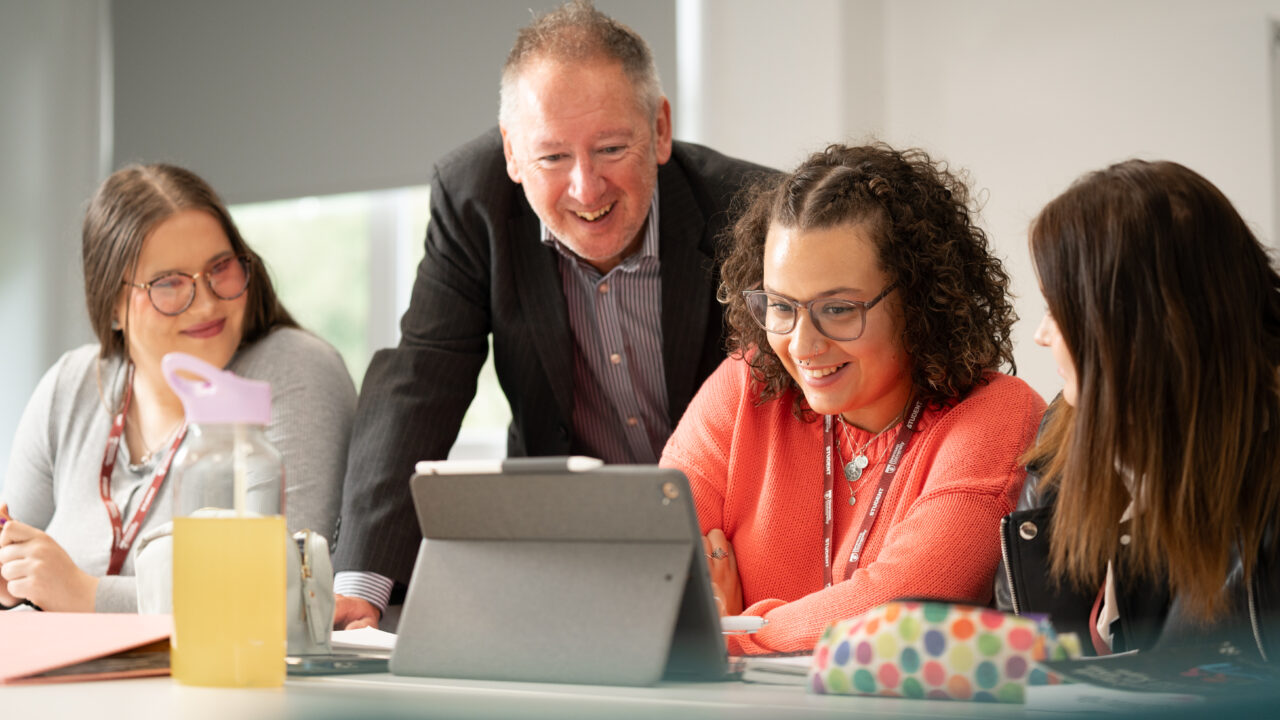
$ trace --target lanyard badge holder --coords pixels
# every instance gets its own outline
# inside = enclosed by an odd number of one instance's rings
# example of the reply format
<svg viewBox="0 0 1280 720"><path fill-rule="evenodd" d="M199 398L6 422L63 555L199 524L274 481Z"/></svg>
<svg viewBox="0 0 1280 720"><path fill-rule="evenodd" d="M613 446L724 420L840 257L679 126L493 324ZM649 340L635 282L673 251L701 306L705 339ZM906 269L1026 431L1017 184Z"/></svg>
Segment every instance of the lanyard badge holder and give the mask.
<svg viewBox="0 0 1280 720"><path fill-rule="evenodd" d="M879 515L880 505L893 481L900 462L914 435L924 407L924 400L918 399L914 403L904 424L897 434L892 451L881 476L875 496L865 512L846 570L841 580L847 579L857 567L866 542ZM832 564L834 475L833 471L836 449L834 441L833 416L824 417L824 437L825 441L823 510L824 526L824 587L830 587L833 582Z"/></svg>

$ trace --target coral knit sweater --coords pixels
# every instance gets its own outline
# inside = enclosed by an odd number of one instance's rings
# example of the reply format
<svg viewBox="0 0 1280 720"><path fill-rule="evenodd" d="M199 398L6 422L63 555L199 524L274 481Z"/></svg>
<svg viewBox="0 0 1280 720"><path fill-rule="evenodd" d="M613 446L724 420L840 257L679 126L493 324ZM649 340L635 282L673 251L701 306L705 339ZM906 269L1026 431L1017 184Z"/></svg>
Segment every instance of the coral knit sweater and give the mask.
<svg viewBox="0 0 1280 720"><path fill-rule="evenodd" d="M1016 458L1033 440L1046 403L1022 380L993 372L957 404L924 411L856 567L848 567L853 542L879 481L886 457L896 439L897 429L884 433L864 451L872 463L853 488L857 504L849 506L850 486L840 468L850 457L849 442L842 443L834 473L832 587L823 588L823 421L804 423L792 415L793 391L758 406L758 390L743 359L728 358L702 386L667 444L660 464L682 470L689 477L702 532L720 527L734 547L747 614L764 616L770 622L755 635L730 637L730 652L742 654L811 650L827 623L859 614L879 604L897 598L929 598L988 603L999 556L998 522L1013 509L1025 475ZM852 427L851 441L860 448L873 434Z"/></svg>

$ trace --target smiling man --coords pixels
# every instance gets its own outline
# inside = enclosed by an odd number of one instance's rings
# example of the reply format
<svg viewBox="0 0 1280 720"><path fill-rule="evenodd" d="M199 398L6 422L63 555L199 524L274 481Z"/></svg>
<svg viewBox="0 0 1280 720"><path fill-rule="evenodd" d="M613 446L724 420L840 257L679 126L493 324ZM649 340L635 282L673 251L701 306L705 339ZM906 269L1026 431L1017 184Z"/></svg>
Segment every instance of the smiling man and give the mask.
<svg viewBox="0 0 1280 720"><path fill-rule="evenodd" d="M653 463L694 393L724 357L722 313L717 301L716 240L726 225L729 202L744 183L767 170L699 146L673 141L670 106L664 97L650 50L634 31L597 11L587 2L571 2L521 29L503 70L498 129L487 132L436 164L426 245L398 347L375 354L363 384L344 490L341 536L335 551L338 629L377 623L395 583L407 584L421 538L407 484L416 461L444 458L454 442L492 338L496 371L513 412L507 447L509 456L588 455L613 463Z"/></svg>
<svg viewBox="0 0 1280 720"><path fill-rule="evenodd" d="M651 211L659 166L667 163L673 150L669 103L660 94L650 98L646 88L634 93L618 91L634 83L621 63L603 58L564 59L545 58L526 61L524 69L504 84L501 131L509 178L523 186L525 196L551 236L571 253L606 274L643 245L645 227Z"/></svg>

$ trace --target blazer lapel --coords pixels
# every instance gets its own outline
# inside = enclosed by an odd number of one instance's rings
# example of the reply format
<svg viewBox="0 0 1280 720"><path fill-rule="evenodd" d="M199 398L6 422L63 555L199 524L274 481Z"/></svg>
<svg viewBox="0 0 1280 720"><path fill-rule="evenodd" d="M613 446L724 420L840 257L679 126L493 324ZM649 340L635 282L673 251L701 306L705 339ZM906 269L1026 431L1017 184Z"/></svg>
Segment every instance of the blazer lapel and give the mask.
<svg viewBox="0 0 1280 720"><path fill-rule="evenodd" d="M559 270L554 250L540 243L540 224L536 214L526 207L523 214L510 220L508 228L513 262L513 276L527 323L526 332L541 362L562 417L571 421L573 412L573 396L572 339Z"/></svg>
<svg viewBox="0 0 1280 720"><path fill-rule="evenodd" d="M685 407L697 388L697 376L705 339L708 316L712 302L714 260L700 246L707 220L693 200L692 190L676 163L670 162L659 169L659 230L662 301L663 361L667 387L668 409L673 425L679 420L676 409Z"/></svg>

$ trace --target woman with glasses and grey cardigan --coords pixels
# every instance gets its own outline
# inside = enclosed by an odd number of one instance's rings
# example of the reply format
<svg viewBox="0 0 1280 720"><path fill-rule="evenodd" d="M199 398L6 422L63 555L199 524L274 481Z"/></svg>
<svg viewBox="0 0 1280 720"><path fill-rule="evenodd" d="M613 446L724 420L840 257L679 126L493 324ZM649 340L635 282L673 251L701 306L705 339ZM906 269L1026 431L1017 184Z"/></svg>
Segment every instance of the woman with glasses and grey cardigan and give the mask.
<svg viewBox="0 0 1280 720"><path fill-rule="evenodd" d="M168 466L185 440L184 408L160 374L161 357L179 350L245 377L267 381L272 386L272 417L265 434L284 456L287 521L291 530L310 528L331 539L336 524L347 445L356 402L355 388L338 353L322 340L300 329L278 300L262 262L245 243L221 200L203 180L187 170L167 165L128 166L106 179L90 203L83 226L82 247L87 308L98 342L65 353L39 382L18 425L0 498L0 608L26 603L49 611L135 611L134 539L171 520Z"/></svg>
<svg viewBox="0 0 1280 720"><path fill-rule="evenodd" d="M1017 459L1034 437L1045 403L1026 383L997 371L1013 364L1010 331L1015 318L1007 293L1008 277L972 218L965 183L922 152L876 146L834 146L813 155L792 173L756 187L733 231L732 246L723 266L721 294L731 326L731 356L704 384L667 445L661 462L689 476L721 613L757 615L768 621L756 634L730 636L731 653L762 653L811 649L827 624L897 598L931 598L987 603L999 554L995 525L1012 509L1025 472Z"/></svg>

